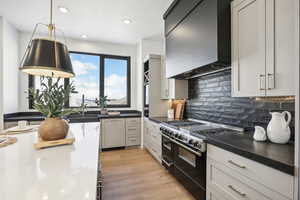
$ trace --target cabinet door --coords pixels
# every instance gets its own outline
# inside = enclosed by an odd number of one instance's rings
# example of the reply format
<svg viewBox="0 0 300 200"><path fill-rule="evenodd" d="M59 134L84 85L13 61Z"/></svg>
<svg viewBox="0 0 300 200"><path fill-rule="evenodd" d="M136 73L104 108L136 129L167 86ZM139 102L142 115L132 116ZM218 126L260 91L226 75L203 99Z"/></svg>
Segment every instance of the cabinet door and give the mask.
<svg viewBox="0 0 300 200"><path fill-rule="evenodd" d="M267 0L266 8L267 34L266 42L267 46L267 61L266 59L267 66L266 70L267 90L267 96L286 96L295 94L294 87L294 81L296 64L295 61L296 57L295 48L296 43L295 36L296 27L295 22L296 17L294 8L296 1L294 0Z"/></svg>
<svg viewBox="0 0 300 200"><path fill-rule="evenodd" d="M166 77L166 69L165 58L162 57L161 62L161 99L168 99L169 97L169 81Z"/></svg>
<svg viewBox="0 0 300 200"><path fill-rule="evenodd" d="M7 129L18 126L18 122L5 122L4 125L4 129ZM2 130L1 128L0 130Z"/></svg>
<svg viewBox="0 0 300 200"><path fill-rule="evenodd" d="M265 38L266 30L265 16L266 0L246 0L242 1L234 1L232 4L232 51L233 58L232 59L232 96L265 96L265 86L266 82L265 71L266 67L265 62L266 52Z"/></svg>
<svg viewBox="0 0 300 200"><path fill-rule="evenodd" d="M107 120L103 120L102 123L102 147L105 148L121 147L125 146L125 120L123 119L109 119Z"/></svg>
<svg viewBox="0 0 300 200"><path fill-rule="evenodd" d="M148 148L149 142L149 137L150 139L149 135L148 124L148 120L145 120L144 118L143 131L143 146L146 148Z"/></svg>

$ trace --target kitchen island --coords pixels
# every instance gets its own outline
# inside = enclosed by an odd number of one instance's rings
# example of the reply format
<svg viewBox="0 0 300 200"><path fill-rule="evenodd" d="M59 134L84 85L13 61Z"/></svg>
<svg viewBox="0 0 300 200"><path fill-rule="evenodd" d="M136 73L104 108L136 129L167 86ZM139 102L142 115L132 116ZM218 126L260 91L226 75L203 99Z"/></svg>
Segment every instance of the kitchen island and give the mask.
<svg viewBox="0 0 300 200"><path fill-rule="evenodd" d="M100 138L100 122L96 123L78 123L70 124L70 130L73 134L76 140L74 144L38 150L34 149L33 144L36 142L37 132L26 133L17 135L18 143L0 149L0 200L15 200L19 199L26 200L85 200L96 200L98 172L100 168L99 156Z"/></svg>

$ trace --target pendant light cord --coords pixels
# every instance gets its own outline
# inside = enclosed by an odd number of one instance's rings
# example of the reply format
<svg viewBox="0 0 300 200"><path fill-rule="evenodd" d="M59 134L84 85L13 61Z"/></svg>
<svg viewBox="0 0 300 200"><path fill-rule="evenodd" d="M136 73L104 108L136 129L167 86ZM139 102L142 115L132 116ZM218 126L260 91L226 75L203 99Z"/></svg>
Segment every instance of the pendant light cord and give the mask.
<svg viewBox="0 0 300 200"><path fill-rule="evenodd" d="M50 23L52 26L53 20L53 0L50 0Z"/></svg>
<svg viewBox="0 0 300 200"><path fill-rule="evenodd" d="M50 0L50 23L48 27L49 31L49 37L52 38L53 32L55 28L53 22L53 0Z"/></svg>

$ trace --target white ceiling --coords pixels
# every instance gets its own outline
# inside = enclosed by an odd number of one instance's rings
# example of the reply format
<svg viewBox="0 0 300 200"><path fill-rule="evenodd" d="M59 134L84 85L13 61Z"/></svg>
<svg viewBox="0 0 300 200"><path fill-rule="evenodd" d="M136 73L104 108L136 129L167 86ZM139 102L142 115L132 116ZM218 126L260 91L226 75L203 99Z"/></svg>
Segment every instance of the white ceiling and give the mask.
<svg viewBox="0 0 300 200"><path fill-rule="evenodd" d="M55 23L58 28L63 29L67 37L78 38L83 34L89 35L87 40L104 41L109 42L129 44L136 44L140 39L151 38L156 38L163 35L163 22L162 15L173 0L54 0L54 17ZM32 32L34 25L38 22L49 23L49 4L50 0L0 0L0 16L3 16L20 30ZM58 9L57 6L64 6L68 8L70 12L65 14L61 13ZM123 23L123 19L131 19L132 23L128 25Z"/></svg>

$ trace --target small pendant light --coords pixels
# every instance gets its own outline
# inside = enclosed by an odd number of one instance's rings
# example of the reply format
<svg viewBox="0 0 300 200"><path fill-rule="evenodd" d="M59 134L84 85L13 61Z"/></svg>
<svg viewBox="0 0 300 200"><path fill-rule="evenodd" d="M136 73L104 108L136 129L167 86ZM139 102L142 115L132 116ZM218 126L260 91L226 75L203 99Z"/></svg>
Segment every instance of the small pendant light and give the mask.
<svg viewBox="0 0 300 200"><path fill-rule="evenodd" d="M24 55L21 61L21 65L20 70L31 75L57 77L70 78L75 76L72 65L67 46L61 42L56 40L56 28L53 22L53 0L50 0L50 24L49 25L38 23L35 27L33 33ZM39 25L45 26L48 28L49 36L48 38L33 38Z"/></svg>

